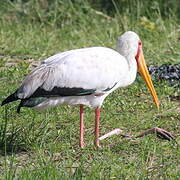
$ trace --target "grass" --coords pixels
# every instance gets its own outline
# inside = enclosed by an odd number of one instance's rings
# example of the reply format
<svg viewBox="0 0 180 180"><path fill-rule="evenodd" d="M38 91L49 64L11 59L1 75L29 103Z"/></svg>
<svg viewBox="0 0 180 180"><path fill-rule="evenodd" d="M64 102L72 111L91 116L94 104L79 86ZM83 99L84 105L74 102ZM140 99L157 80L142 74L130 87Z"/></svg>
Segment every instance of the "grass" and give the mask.
<svg viewBox="0 0 180 180"><path fill-rule="evenodd" d="M102 141L102 149L97 150L93 147L94 111L86 107L85 119L86 131L86 148L81 151L78 146L79 107L70 107L68 106L49 109L42 113L37 112L30 109L23 109L21 114L16 113L16 102L0 108L0 179L74 179L179 179L179 126L178 122L180 113L179 105L179 101L173 101L168 97L171 95L180 95L179 89L170 87L167 82L154 82L161 104L159 112L153 104L150 96L141 78L139 76L135 83L127 88L119 89L106 98L102 109L101 126L101 133L102 135L115 128L121 128L126 133L137 135L144 130L154 127L160 127L165 129L177 136L176 142L168 142L157 139L153 134L140 139L125 140L119 136L112 137L107 140ZM110 47L115 49L117 37L126 30L133 30L139 34L143 42L143 46L145 57L147 64L159 65L165 63L179 64L179 23L175 12L169 13L168 16L162 16L161 11L143 12L139 9L139 14L133 18L129 15L129 11L122 13L115 4L116 10L114 14L110 15L105 12L95 9L86 1L75 4L70 1L66 4L61 1L54 1L58 6L53 10L44 9L38 4L31 6L35 1L27 1L22 9L20 1L12 3L4 3L0 11L1 16L0 21L1 28L0 33L0 102L18 87L26 74L30 71L32 63L42 60L60 51L84 47L95 46L103 46ZM138 1L140 7L142 7L141 1ZM38 2L48 2L44 0ZM54 6L49 3L48 6Z"/></svg>

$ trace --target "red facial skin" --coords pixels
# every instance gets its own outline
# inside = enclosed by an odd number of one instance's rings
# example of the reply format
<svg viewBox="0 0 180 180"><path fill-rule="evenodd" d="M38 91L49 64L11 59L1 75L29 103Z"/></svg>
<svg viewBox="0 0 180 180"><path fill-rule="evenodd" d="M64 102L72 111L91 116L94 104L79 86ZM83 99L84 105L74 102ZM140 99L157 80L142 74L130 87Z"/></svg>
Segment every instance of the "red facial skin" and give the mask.
<svg viewBox="0 0 180 180"><path fill-rule="evenodd" d="M142 50L142 43L140 39L138 42L138 48L137 53L135 57L135 58L138 64L138 62L139 58L141 50Z"/></svg>

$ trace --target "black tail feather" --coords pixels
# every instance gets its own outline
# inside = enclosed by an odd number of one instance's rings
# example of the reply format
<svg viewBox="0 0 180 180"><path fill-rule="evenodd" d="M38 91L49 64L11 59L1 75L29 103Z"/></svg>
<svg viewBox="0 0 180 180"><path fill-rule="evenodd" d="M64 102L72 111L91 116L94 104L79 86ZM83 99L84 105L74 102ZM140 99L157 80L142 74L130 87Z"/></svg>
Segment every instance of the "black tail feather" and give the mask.
<svg viewBox="0 0 180 180"><path fill-rule="evenodd" d="M17 92L14 93L10 95L4 100L2 102L1 106L2 106L11 102L15 101L19 99L17 96Z"/></svg>
<svg viewBox="0 0 180 180"><path fill-rule="evenodd" d="M21 100L21 101L17 108L17 113L20 114L20 110L22 106L23 107L24 100Z"/></svg>

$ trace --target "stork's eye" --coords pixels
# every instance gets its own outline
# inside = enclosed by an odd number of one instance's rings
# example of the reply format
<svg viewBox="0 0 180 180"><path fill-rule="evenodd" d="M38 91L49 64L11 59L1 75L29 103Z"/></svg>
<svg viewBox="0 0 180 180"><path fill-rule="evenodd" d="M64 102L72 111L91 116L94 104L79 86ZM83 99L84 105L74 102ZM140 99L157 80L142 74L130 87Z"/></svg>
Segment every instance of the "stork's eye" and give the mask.
<svg viewBox="0 0 180 180"><path fill-rule="evenodd" d="M140 39L138 42L138 44L137 53L135 57L135 58L138 63L139 60L140 52L142 48L142 43Z"/></svg>
<svg viewBox="0 0 180 180"><path fill-rule="evenodd" d="M140 46L142 46L142 43L139 39L138 44Z"/></svg>

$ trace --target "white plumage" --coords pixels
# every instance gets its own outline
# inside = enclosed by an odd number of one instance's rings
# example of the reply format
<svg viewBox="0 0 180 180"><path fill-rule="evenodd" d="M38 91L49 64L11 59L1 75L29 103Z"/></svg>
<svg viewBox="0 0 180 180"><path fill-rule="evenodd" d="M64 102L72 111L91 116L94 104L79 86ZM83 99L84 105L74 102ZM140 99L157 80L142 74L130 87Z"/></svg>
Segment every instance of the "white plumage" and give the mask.
<svg viewBox="0 0 180 180"><path fill-rule="evenodd" d="M2 105L21 98L21 102L18 108L18 112L21 107L30 107L39 110L41 110L51 106L62 105L80 105L80 146L84 147L83 136L84 131L83 116L83 105L87 105L96 109L96 140L95 144L99 147L98 135L99 137L99 126L100 108L106 96L119 87L124 87L129 85L134 82L137 72L137 68L144 66L140 68L140 72L144 77L143 73L148 74L143 57L141 41L136 33L129 31L118 38L117 51L109 48L101 47L94 47L72 50L54 55L43 61L40 66L33 70L26 78L18 90L3 101ZM158 102L156 94L149 75L145 79L156 104L158 107Z"/></svg>
<svg viewBox="0 0 180 180"><path fill-rule="evenodd" d="M131 76L127 76L127 72L131 70L128 66L126 59L117 52L113 50L108 48L98 47L79 49L58 54L42 62L41 66L33 71L39 74L43 74L45 81L41 87L47 91L51 91L55 87L61 87L90 89L95 90L92 95L79 96L57 97L50 98L40 104L36 107L33 108L40 110L50 106L65 104L73 105L78 104L83 104L91 107L96 108L101 106L103 101L106 96L117 88L126 86L132 83L135 79L136 75L136 70ZM32 86L30 81L36 81L29 76L28 76L26 80L24 81L23 88L30 89L24 85L27 81L28 82L27 86ZM34 89L31 88L31 91L23 98L29 97ZM109 91L104 91L109 88ZM38 88L37 84L35 88ZM28 92L27 90L22 92ZM46 74L43 72L47 72Z"/></svg>

